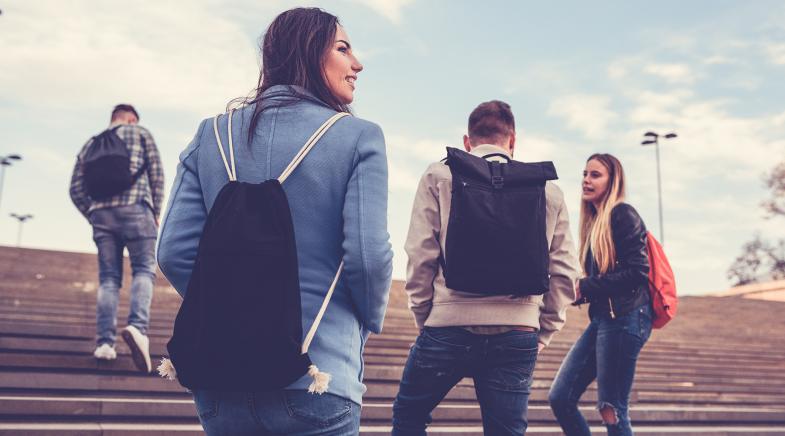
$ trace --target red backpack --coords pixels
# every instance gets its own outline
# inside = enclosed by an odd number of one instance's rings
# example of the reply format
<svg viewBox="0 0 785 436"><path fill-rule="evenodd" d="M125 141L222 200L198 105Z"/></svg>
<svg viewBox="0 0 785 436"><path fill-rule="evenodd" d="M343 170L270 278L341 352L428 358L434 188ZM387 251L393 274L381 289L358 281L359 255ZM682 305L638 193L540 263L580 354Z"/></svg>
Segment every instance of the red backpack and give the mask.
<svg viewBox="0 0 785 436"><path fill-rule="evenodd" d="M654 315L653 320L653 328L661 328L674 318L677 310L678 302L674 274L662 247L651 232L647 232L647 251L649 259L650 268L648 276L650 293Z"/></svg>

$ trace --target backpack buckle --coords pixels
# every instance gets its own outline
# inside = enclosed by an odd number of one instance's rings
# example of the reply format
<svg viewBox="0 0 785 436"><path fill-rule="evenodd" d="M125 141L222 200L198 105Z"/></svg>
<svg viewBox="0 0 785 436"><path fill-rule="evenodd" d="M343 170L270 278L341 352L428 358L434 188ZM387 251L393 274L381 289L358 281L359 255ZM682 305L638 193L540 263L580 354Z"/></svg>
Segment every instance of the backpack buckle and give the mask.
<svg viewBox="0 0 785 436"><path fill-rule="evenodd" d="M502 168L500 162L492 161L491 163L490 161L491 182L495 190L496 189L502 189L504 185L504 180Z"/></svg>

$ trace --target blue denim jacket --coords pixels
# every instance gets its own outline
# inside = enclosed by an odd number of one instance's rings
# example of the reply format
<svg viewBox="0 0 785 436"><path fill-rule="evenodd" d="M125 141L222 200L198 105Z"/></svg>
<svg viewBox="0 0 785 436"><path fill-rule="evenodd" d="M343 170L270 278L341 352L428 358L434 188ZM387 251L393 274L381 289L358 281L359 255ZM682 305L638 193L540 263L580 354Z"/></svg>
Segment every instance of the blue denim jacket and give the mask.
<svg viewBox="0 0 785 436"><path fill-rule="evenodd" d="M369 332L380 333L387 303L392 271L392 253L387 230L387 165L384 139L380 126L354 117L344 117L324 135L291 176L283 184L292 212L298 255L303 334L307 333L327 292L341 260L345 261L344 272L309 350L309 357L320 369L332 375L329 392L359 403L365 390L362 380L362 351ZM198 245L208 213L221 189L229 180L218 150L211 118L202 122L194 138L181 155L165 217L162 222L157 254L160 269L179 293L185 295L197 253ZM262 113L250 144L248 131L253 105L235 111L232 122L235 156L238 181L258 183L278 176L314 131L335 112L329 108L301 98L294 103L268 109ZM276 86L264 92L268 102L292 97L292 87ZM228 148L226 115L220 117L218 127L224 146ZM311 379L306 375L287 389L306 389Z"/></svg>

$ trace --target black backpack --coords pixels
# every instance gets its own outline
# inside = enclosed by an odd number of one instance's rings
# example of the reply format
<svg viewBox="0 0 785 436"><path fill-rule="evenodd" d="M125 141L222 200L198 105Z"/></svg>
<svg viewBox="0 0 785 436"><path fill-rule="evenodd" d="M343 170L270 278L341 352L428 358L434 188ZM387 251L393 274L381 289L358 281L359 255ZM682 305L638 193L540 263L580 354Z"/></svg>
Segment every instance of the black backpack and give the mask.
<svg viewBox="0 0 785 436"><path fill-rule="evenodd" d="M164 360L158 369L160 374L171 379L176 377L182 385L192 390L198 388L228 391L264 391L284 388L308 373L314 378L310 391L322 394L327 388L330 375L320 372L307 355L307 351L329 302L343 267L343 262L338 266L336 275L307 336L303 339L298 263L293 224L288 201L281 184L294 170L325 132L346 113L337 113L325 122L311 137L280 176L257 184L237 181L232 141L232 114L230 110L228 123L231 164L227 161L218 130L216 117L213 124L216 138L230 180L220 191L208 215L200 241L196 259L185 296L176 318L172 337L167 346L171 361Z"/></svg>
<svg viewBox="0 0 785 436"><path fill-rule="evenodd" d="M481 158L448 146L446 163L452 174L452 187L451 206L446 237L445 252L441 259L447 287L458 291L487 295L541 295L549 290L549 251L545 228L546 204L545 181L558 179L552 162L526 163L515 161L502 154L491 154ZM485 160L493 155L507 158L507 163Z"/></svg>
<svg viewBox="0 0 785 436"><path fill-rule="evenodd" d="M130 169L130 153L124 141L117 135L116 131L120 126L116 126L93 137L91 143L83 156L84 174L84 186L90 198L94 200L103 200L128 190L147 169L147 161L133 174ZM144 138L141 138L143 151L145 147Z"/></svg>

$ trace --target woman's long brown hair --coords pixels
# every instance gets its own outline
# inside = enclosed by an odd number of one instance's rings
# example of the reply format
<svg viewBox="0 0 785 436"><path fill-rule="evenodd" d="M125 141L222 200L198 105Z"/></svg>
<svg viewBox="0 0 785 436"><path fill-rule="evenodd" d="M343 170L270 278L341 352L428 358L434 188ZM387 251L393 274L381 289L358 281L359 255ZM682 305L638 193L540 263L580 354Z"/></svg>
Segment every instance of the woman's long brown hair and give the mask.
<svg viewBox="0 0 785 436"><path fill-rule="evenodd" d="M257 86L249 97L232 100L231 104L256 105L249 125L249 137L253 137L259 117L264 110L296 102L296 100L272 105L263 101L262 95L269 88L276 85L296 85L309 91L316 99L303 95L297 95L298 99L306 99L329 107L339 112L350 112L349 106L341 102L330 90L323 72L325 56L332 48L335 42L336 25L340 25L339 18L318 8L294 8L279 14L268 27L264 35L261 47L262 64Z"/></svg>

